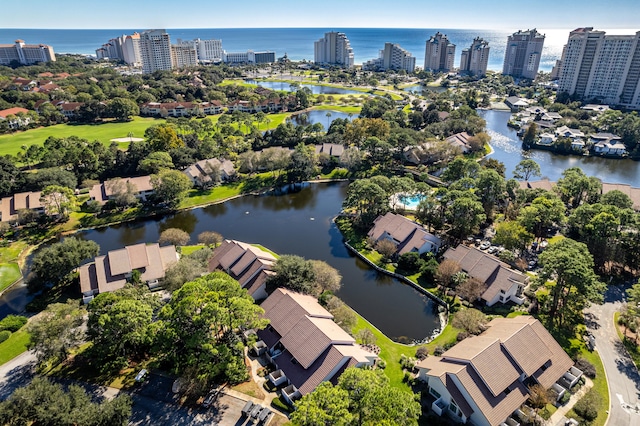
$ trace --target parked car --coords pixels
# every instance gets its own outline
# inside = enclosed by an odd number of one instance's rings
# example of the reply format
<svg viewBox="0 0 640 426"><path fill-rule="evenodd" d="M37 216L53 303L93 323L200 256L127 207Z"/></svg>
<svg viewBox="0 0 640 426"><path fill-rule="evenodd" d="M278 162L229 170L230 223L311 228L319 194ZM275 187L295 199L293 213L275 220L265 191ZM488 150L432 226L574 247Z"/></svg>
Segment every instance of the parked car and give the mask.
<svg viewBox="0 0 640 426"><path fill-rule="evenodd" d="M202 403L202 408L206 408L210 407L215 400L218 394L218 393L216 389L212 389Z"/></svg>
<svg viewBox="0 0 640 426"><path fill-rule="evenodd" d="M537 261L535 260L530 260L528 264L528 270L532 270L536 268L537 266Z"/></svg>
<svg viewBox="0 0 640 426"><path fill-rule="evenodd" d="M487 250L490 246L491 248L491 243L487 241L483 241L485 242L482 242L479 248L481 250Z"/></svg>
<svg viewBox="0 0 640 426"><path fill-rule="evenodd" d="M496 246L490 246L487 251L487 253L491 254L495 254L494 253L498 252L498 247Z"/></svg>
<svg viewBox="0 0 640 426"><path fill-rule="evenodd" d="M135 381L137 382L141 382L145 379L148 374L148 371L145 369L143 369L139 371L135 377Z"/></svg>

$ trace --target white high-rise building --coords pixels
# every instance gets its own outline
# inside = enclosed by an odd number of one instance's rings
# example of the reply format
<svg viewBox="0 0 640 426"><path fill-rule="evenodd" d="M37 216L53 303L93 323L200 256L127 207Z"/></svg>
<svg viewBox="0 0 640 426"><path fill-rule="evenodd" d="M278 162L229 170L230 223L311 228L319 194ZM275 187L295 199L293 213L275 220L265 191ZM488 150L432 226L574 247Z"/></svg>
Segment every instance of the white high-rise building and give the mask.
<svg viewBox="0 0 640 426"><path fill-rule="evenodd" d="M483 76L486 74L490 49L487 42L480 37L476 37L469 48L463 49L461 53L460 70L461 73L467 73L472 75Z"/></svg>
<svg viewBox="0 0 640 426"><path fill-rule="evenodd" d="M434 71L443 71L447 72L454 69L455 44L451 43L446 36L439 32L438 32L427 41L426 40L424 69Z"/></svg>
<svg viewBox="0 0 640 426"><path fill-rule="evenodd" d="M131 35L123 36L123 46L122 44L123 59L127 64L132 65L138 66L141 64L140 45L140 36L137 32Z"/></svg>
<svg viewBox="0 0 640 426"><path fill-rule="evenodd" d="M25 65L34 64L40 62L52 62L57 60L52 46L42 44L34 45L28 45L22 40L16 40L14 44L0 44L0 65L9 65L13 60Z"/></svg>
<svg viewBox="0 0 640 426"><path fill-rule="evenodd" d="M519 31L509 36L505 52L505 57L503 67L503 74L518 77L530 79L532 80L536 78L542 53L545 37L545 35L541 34L534 28L533 30Z"/></svg>
<svg viewBox="0 0 640 426"><path fill-rule="evenodd" d="M354 67L354 55L348 39L344 33L334 32L328 32L320 39L314 43L314 61L316 64L329 65L337 65L348 69Z"/></svg>
<svg viewBox="0 0 640 426"><path fill-rule="evenodd" d="M198 39L194 40L197 47L199 61L216 62L222 61L223 54L222 41L218 39L204 40Z"/></svg>
<svg viewBox="0 0 640 426"><path fill-rule="evenodd" d="M159 70L168 70L172 69L171 46L169 34L163 29L159 30L151 30L145 31L140 34L140 51L143 73L152 73Z"/></svg>
<svg viewBox="0 0 640 426"><path fill-rule="evenodd" d="M389 43L385 43L384 49L380 51L378 58L366 62L362 65L364 70L377 70L381 71L392 70L404 70L410 73L414 72L415 68L415 58L409 52L402 48L397 44Z"/></svg>
<svg viewBox="0 0 640 426"><path fill-rule="evenodd" d="M605 31L594 31L592 27L577 29L571 32L564 48L562 58L556 69L558 80L558 91L574 95L586 100L596 100L604 103L617 105L636 110L640 109L640 31L633 35L605 35Z"/></svg>

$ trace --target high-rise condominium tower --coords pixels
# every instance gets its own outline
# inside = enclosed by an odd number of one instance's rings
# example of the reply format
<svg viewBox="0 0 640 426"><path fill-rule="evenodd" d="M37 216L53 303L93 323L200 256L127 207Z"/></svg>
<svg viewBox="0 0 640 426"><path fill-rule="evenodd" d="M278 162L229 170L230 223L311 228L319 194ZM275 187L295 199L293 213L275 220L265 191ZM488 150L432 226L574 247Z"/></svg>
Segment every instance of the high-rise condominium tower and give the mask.
<svg viewBox="0 0 640 426"><path fill-rule="evenodd" d="M168 70L172 69L171 45L169 35L163 30L148 30L140 34L140 51L143 73L152 73L159 70Z"/></svg>
<svg viewBox="0 0 640 426"><path fill-rule="evenodd" d="M337 65L346 68L352 68L354 65L354 55L348 39L344 33L334 32L328 32L320 39L314 43L314 61L316 64L333 65Z"/></svg>
<svg viewBox="0 0 640 426"><path fill-rule="evenodd" d="M503 68L503 74L518 77L530 79L535 79L537 74L545 38L543 34L538 33L536 29L521 31L516 32L508 37Z"/></svg>
<svg viewBox="0 0 640 426"><path fill-rule="evenodd" d="M454 68L455 45L450 42L446 36L439 32L438 32L426 41L425 56L424 69L434 71L443 71L448 72Z"/></svg>
<svg viewBox="0 0 640 426"><path fill-rule="evenodd" d="M479 37L476 37L469 48L463 49L461 53L460 72L467 73L472 75L483 76L486 74L490 49L488 43Z"/></svg>

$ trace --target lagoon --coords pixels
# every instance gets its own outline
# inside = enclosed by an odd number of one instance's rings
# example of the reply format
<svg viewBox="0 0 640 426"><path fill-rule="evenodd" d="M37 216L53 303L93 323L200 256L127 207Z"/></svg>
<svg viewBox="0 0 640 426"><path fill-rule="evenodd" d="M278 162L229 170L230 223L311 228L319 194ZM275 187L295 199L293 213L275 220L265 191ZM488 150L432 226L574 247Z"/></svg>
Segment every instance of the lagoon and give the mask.
<svg viewBox="0 0 640 426"><path fill-rule="evenodd" d="M361 91L346 89L339 87L327 86L311 84L300 84L300 88L309 88L313 94L322 94L331 95L336 94L345 95L367 95L367 91ZM281 82L246 79L245 83L256 85L272 90L276 90L290 92L296 91L297 89L291 87L290 82Z"/></svg>

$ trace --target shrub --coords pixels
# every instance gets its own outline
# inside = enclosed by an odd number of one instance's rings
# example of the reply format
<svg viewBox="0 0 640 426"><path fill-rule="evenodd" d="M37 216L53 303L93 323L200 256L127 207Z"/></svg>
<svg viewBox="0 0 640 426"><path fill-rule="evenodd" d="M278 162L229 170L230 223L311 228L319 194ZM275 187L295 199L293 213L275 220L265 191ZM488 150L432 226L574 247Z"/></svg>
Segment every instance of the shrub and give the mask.
<svg viewBox="0 0 640 426"><path fill-rule="evenodd" d="M386 367L386 361L385 361L382 359L378 359L377 364L376 364L379 369L385 369Z"/></svg>
<svg viewBox="0 0 640 426"><path fill-rule="evenodd" d="M569 401L571 397L571 395L569 392L565 392L562 397L560 401L560 404L563 405L567 404Z"/></svg>
<svg viewBox="0 0 640 426"><path fill-rule="evenodd" d="M456 337L456 341L460 342L461 341L465 339L471 334L467 333L469 332L463 331L459 333L458 333Z"/></svg>
<svg viewBox="0 0 640 426"><path fill-rule="evenodd" d="M417 252L407 252L398 257L398 268L409 275L414 273L418 271L421 267L424 262L420 257Z"/></svg>
<svg viewBox="0 0 640 426"><path fill-rule="evenodd" d="M23 316L13 315L9 315L0 321L0 331L7 330L11 332L17 331L23 326L27 323L28 319Z"/></svg>
<svg viewBox="0 0 640 426"><path fill-rule="evenodd" d="M479 334L483 331L488 320L486 316L481 311L474 309L464 309L455 313L452 320L452 325L457 328L460 328L472 334Z"/></svg>
<svg viewBox="0 0 640 426"><path fill-rule="evenodd" d="M410 382L409 381L411 378L411 376L409 372L405 372L402 380L404 383Z"/></svg>
<svg viewBox="0 0 640 426"><path fill-rule="evenodd" d="M272 400L271 405L276 408L282 411L289 413L291 413L293 410L287 403L283 401L281 397L277 397Z"/></svg>
<svg viewBox="0 0 640 426"><path fill-rule="evenodd" d="M417 348L415 356L418 360L424 360L428 355L428 348L425 346L421 346Z"/></svg>
<svg viewBox="0 0 640 426"><path fill-rule="evenodd" d="M7 340L11 335L11 331L7 330L2 330L4 331L0 331L0 343L1 343Z"/></svg>
<svg viewBox="0 0 640 426"><path fill-rule="evenodd" d="M573 408L576 413L586 421L592 421L598 416L598 412L602 404L602 400L600 395L592 389L588 393L578 401Z"/></svg>
<svg viewBox="0 0 640 426"><path fill-rule="evenodd" d="M436 356L440 356L447 350L441 345L439 345L435 347L434 351L434 355Z"/></svg>
<svg viewBox="0 0 640 426"><path fill-rule="evenodd" d="M594 365L584 358L578 358L576 361L575 366L582 371L587 377L592 378L592 379L596 377L596 370Z"/></svg>

